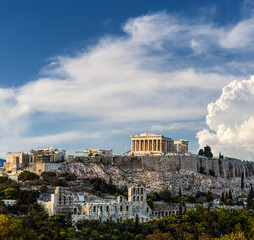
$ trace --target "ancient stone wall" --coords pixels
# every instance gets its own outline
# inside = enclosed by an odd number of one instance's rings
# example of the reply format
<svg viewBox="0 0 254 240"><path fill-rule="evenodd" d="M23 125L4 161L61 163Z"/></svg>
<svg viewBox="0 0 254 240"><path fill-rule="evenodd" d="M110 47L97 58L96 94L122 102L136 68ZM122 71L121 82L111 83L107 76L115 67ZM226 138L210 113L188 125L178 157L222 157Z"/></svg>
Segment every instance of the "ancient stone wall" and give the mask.
<svg viewBox="0 0 254 240"><path fill-rule="evenodd" d="M215 176L223 177L224 178L241 177L243 171L244 177L254 176L254 162L243 161L236 159L229 158L221 159L209 159L205 157L197 156L173 155L169 155L167 156L116 156L112 159L111 164L116 166L123 170L135 170L146 171L175 172L181 170L188 170L196 172L201 172L207 174L214 173Z"/></svg>
<svg viewBox="0 0 254 240"><path fill-rule="evenodd" d="M121 169L128 170L143 170L142 160L140 156L115 156L113 157L112 158L112 162L111 160L112 165L115 165Z"/></svg>
<svg viewBox="0 0 254 240"><path fill-rule="evenodd" d="M245 177L254 176L254 162L243 161L236 159L231 158L219 159L209 159L205 157L196 155L190 156L186 156L182 154L174 154L176 155L154 156L116 156L110 157L106 156L88 157L84 157L76 158L72 161L80 161L88 163L100 163L106 165L113 165L120 168L121 170L140 171L146 171L169 172L177 172L181 170L186 170L218 176L218 177L227 178L240 177L243 173ZM38 163L31 163L24 169L36 172L38 175L45 171L53 171L60 167L63 163ZM5 170L12 170L13 172L17 171L16 163L9 161L12 165L5 164Z"/></svg>

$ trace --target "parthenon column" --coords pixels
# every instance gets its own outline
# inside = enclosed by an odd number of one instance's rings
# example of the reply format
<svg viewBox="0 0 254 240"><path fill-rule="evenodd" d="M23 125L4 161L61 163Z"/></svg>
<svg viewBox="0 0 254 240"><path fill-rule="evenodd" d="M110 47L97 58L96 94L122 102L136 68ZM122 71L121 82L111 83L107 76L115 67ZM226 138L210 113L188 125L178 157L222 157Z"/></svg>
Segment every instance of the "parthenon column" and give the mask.
<svg viewBox="0 0 254 240"><path fill-rule="evenodd" d="M135 144L135 140L132 140L132 144L131 149L132 152L136 150L134 148Z"/></svg>
<svg viewBox="0 0 254 240"><path fill-rule="evenodd" d="M139 151L141 151L141 143L142 143L140 139L139 141Z"/></svg>

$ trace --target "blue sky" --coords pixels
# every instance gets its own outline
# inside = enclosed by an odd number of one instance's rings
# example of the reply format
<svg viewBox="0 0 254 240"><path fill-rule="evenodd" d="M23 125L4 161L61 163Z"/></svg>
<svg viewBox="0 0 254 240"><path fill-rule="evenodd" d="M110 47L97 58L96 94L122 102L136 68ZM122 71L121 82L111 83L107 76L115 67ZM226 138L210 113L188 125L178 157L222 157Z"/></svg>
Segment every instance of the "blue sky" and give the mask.
<svg viewBox="0 0 254 240"><path fill-rule="evenodd" d="M253 52L254 22L252 1L98 1L49 1L0 1L0 108L2 115L0 122L0 152L28 150L34 148L52 145L64 148L71 153L76 150L93 147L100 148L113 148L115 154L130 149L130 135L145 132L163 134L176 140L181 138L190 140L190 151L195 152L201 146L209 144L216 153L221 152L227 155L250 159L253 153L254 139L252 138L253 102L252 80L253 70Z"/></svg>

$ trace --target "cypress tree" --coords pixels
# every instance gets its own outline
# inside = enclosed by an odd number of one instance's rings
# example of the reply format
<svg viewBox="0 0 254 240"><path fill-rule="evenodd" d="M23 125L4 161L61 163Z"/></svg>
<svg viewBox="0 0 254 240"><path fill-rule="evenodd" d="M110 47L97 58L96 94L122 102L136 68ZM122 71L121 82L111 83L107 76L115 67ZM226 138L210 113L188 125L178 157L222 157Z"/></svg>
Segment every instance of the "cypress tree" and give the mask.
<svg viewBox="0 0 254 240"><path fill-rule="evenodd" d="M221 199L221 202L225 203L225 195L223 191L222 194L220 201Z"/></svg>
<svg viewBox="0 0 254 240"><path fill-rule="evenodd" d="M226 190L225 201L226 202L229 198L229 196L227 191Z"/></svg>
<svg viewBox="0 0 254 240"><path fill-rule="evenodd" d="M230 189L229 191L228 198L232 200L233 200L232 193Z"/></svg>
<svg viewBox="0 0 254 240"><path fill-rule="evenodd" d="M181 187L179 187L178 197L181 198L182 196Z"/></svg>
<svg viewBox="0 0 254 240"><path fill-rule="evenodd" d="M247 198L247 209L250 209L251 207L251 205L254 194L252 184L250 190L250 191Z"/></svg>
<svg viewBox="0 0 254 240"><path fill-rule="evenodd" d="M244 172L242 170L241 179L241 189L244 189Z"/></svg>

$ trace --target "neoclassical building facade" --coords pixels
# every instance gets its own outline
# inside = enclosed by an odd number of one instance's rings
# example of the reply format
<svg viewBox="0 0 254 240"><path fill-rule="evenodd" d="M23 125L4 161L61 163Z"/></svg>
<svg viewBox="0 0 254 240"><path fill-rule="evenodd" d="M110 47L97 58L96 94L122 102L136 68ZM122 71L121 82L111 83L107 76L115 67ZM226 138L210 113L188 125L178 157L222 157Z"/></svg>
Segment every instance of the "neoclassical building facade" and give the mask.
<svg viewBox="0 0 254 240"><path fill-rule="evenodd" d="M131 136L131 154L134 155L162 155L168 153L177 153L175 152L183 153L187 153L188 151L188 141L186 140L181 139L180 141L175 141L172 139L168 137L164 137L163 135L159 135L148 133L141 133L143 134L139 134Z"/></svg>

